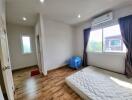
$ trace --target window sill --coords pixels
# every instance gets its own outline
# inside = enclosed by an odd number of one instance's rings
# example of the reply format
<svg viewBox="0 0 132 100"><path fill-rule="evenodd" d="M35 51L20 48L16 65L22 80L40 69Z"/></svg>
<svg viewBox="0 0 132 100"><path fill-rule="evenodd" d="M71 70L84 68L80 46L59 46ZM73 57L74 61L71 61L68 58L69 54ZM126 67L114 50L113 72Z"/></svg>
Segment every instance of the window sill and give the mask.
<svg viewBox="0 0 132 100"><path fill-rule="evenodd" d="M29 53L22 53L22 55L31 55L32 53L33 52Z"/></svg>
<svg viewBox="0 0 132 100"><path fill-rule="evenodd" d="M122 56L126 56L126 53L124 52L92 52L86 51L90 54L98 54L102 55L100 54L107 55L117 55Z"/></svg>

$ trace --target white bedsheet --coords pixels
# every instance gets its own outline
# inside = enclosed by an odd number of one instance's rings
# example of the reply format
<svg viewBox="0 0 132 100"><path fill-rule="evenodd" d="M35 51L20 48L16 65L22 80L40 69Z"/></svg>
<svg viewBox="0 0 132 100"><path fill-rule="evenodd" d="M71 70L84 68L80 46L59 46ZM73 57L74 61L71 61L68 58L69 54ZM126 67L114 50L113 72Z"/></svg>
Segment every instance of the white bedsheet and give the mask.
<svg viewBox="0 0 132 100"><path fill-rule="evenodd" d="M75 91L85 100L132 100L132 79L129 79L127 78L123 75L112 72L107 71L94 67L90 66L86 68L85 68L78 72L77 72L66 78L66 83Z"/></svg>

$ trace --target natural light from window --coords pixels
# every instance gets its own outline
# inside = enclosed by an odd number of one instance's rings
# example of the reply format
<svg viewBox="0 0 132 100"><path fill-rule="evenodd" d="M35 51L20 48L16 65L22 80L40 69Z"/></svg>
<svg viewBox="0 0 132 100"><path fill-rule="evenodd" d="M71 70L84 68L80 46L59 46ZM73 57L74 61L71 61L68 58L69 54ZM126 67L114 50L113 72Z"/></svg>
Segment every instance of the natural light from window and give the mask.
<svg viewBox="0 0 132 100"><path fill-rule="evenodd" d="M124 43L123 43L120 29L119 25L117 25L113 26L107 27L103 29L103 41L104 45L103 43L104 51L107 52L125 52L126 50Z"/></svg>
<svg viewBox="0 0 132 100"><path fill-rule="evenodd" d="M22 36L22 39L23 51L24 54L31 53L31 42L30 44L31 41L29 36Z"/></svg>
<svg viewBox="0 0 132 100"><path fill-rule="evenodd" d="M90 32L90 36L88 44L88 51L91 52L126 52L126 48L122 40L121 32L120 29L119 25L113 25L115 26L111 26L109 27L103 28L96 30L94 30Z"/></svg>
<svg viewBox="0 0 132 100"><path fill-rule="evenodd" d="M102 52L102 29L98 29L100 30L91 31L89 41L89 42L88 46L89 44L88 49L90 52Z"/></svg>
<svg viewBox="0 0 132 100"><path fill-rule="evenodd" d="M119 85L126 88L131 89L132 89L132 83L125 81L112 77L109 78Z"/></svg>

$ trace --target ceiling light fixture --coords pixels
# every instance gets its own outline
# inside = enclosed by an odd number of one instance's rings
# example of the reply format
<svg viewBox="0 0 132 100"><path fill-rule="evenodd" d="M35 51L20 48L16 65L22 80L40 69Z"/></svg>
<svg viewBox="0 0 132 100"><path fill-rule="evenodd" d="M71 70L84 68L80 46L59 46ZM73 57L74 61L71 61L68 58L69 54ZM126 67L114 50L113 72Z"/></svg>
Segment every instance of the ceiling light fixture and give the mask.
<svg viewBox="0 0 132 100"><path fill-rule="evenodd" d="M81 18L81 15L79 13L78 18Z"/></svg>
<svg viewBox="0 0 132 100"><path fill-rule="evenodd" d="M25 17L22 18L24 22L25 21L28 19Z"/></svg>
<svg viewBox="0 0 132 100"><path fill-rule="evenodd" d="M45 0L40 0L41 3L44 3Z"/></svg>

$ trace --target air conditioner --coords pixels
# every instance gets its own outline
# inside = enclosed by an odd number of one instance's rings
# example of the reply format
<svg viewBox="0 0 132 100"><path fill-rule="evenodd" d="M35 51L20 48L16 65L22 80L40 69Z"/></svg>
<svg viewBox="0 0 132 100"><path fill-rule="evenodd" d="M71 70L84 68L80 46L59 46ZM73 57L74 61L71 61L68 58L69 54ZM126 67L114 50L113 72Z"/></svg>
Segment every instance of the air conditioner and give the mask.
<svg viewBox="0 0 132 100"><path fill-rule="evenodd" d="M92 26L95 26L103 23L106 22L113 20L113 13L111 12L106 14L105 14L101 16L94 19L92 23Z"/></svg>

